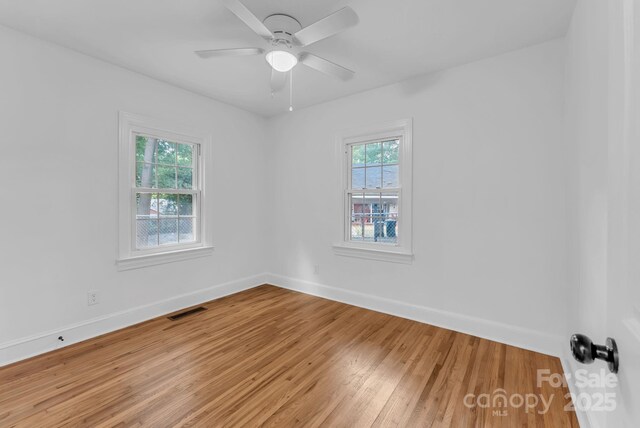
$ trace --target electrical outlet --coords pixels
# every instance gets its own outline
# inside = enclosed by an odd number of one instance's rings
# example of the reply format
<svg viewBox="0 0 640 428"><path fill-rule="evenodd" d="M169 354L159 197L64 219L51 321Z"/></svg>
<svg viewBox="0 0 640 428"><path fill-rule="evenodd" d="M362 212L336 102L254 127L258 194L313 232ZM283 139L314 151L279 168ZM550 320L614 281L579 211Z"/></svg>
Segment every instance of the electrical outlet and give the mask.
<svg viewBox="0 0 640 428"><path fill-rule="evenodd" d="M315 275L319 275L320 273L320 265L314 265L314 273Z"/></svg>
<svg viewBox="0 0 640 428"><path fill-rule="evenodd" d="M87 294L87 303L89 306L98 304L98 292L96 291L89 291Z"/></svg>

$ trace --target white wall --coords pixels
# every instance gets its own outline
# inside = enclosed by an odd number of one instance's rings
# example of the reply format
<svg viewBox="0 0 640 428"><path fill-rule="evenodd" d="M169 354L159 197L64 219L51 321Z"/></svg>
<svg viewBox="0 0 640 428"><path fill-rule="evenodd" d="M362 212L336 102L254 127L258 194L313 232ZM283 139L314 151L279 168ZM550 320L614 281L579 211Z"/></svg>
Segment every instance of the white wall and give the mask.
<svg viewBox="0 0 640 428"><path fill-rule="evenodd" d="M522 346L559 354L560 334L566 330L565 307L568 295L565 147L563 139L564 41L558 40L279 116L270 123L273 140L274 201L277 213L272 246L278 250L273 273L291 279L307 281L307 290L361 298L393 299L393 305L422 305L450 325L500 340L523 333ZM343 129L408 117L414 117L414 264L404 265L337 256L332 251L339 216L334 136ZM315 276L313 266L320 265L320 273Z"/></svg>
<svg viewBox="0 0 640 428"><path fill-rule="evenodd" d="M0 28L0 46L5 54L0 72L0 127L3 138L0 175L3 185L0 309L0 363L55 347L58 330L66 333L67 343L261 282L266 271L276 284L325 293L333 289L333 297L556 354L559 334L567 329L564 311L567 298L567 230L565 157L562 135L564 43L559 40L355 95L268 120L7 29ZM116 213L117 112L121 110L169 120L214 134L213 196L225 207L213 213L215 254L211 257L118 273L115 265L117 232ZM409 117L414 117L414 263L407 265L340 257L331 252L339 216L334 136L342 129ZM86 306L86 291L98 290L100 304ZM13 355L1 351L26 344ZM411 305L415 313L402 312Z"/></svg>
<svg viewBox="0 0 640 428"><path fill-rule="evenodd" d="M263 178L267 172L265 162L265 122L263 118L4 28L0 27L0 51L3 55L0 71L0 128L1 132L0 179L3 189L0 216L2 227L0 250L0 347L47 332L115 314L121 317L116 323L80 332L70 331L67 342L127 323L138 321L136 314L124 316L121 312L251 276L267 270L260 212L268 203ZM210 133L214 136L213 150L214 164L210 195L221 203L212 215L215 251L211 257L129 271L118 272L115 266L117 238L117 174L118 110L155 117ZM199 298L216 296L216 291L209 292L141 311L139 315L147 317ZM38 353L55 345L55 338L46 337L31 350ZM100 303L90 307L86 303L87 290L98 290ZM255 285L249 280L233 283L239 287Z"/></svg>

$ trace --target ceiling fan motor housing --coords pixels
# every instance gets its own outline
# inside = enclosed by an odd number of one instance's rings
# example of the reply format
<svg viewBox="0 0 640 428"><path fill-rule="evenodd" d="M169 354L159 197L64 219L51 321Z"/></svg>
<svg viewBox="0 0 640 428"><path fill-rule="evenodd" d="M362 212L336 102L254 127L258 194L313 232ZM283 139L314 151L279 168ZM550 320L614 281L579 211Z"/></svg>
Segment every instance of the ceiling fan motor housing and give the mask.
<svg viewBox="0 0 640 428"><path fill-rule="evenodd" d="M271 42L274 46L284 45L290 48L293 44L293 34L302 29L301 23L294 18L288 15L280 14L273 14L264 19L263 24L273 33L274 37Z"/></svg>

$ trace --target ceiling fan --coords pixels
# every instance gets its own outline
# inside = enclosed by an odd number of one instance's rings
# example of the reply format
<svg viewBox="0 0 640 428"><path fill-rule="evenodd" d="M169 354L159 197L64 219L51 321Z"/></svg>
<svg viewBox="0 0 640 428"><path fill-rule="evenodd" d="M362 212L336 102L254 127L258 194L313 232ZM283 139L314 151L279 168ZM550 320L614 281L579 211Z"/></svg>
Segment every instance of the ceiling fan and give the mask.
<svg viewBox="0 0 640 428"><path fill-rule="evenodd" d="M291 53L292 48L303 47L329 37L356 25L358 21L358 15L349 7L345 7L330 15L304 28L295 18L284 14L273 14L261 21L238 0L223 0L224 5L250 28L270 44L270 48L264 57L272 68L271 85L272 92L277 92L283 89L286 83L288 73L299 63L342 80L348 80L354 76L355 72L330 61L307 52L301 52L297 54ZM194 51L200 58L209 58L254 55L261 55L265 53L265 49L258 47L206 50Z"/></svg>

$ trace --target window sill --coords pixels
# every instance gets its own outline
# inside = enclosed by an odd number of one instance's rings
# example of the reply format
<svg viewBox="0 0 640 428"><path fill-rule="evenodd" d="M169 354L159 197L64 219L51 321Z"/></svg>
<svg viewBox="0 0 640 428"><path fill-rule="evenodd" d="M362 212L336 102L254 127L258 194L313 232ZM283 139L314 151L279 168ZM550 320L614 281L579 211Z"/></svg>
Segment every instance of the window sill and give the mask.
<svg viewBox="0 0 640 428"><path fill-rule="evenodd" d="M352 245L345 243L333 244L334 253L338 255L343 256L382 261L389 262L409 264L412 264L413 260L413 254L394 247L388 249L382 248L368 248Z"/></svg>
<svg viewBox="0 0 640 428"><path fill-rule="evenodd" d="M213 253L215 247L209 246L201 247L171 251L162 253L145 255L119 259L116 262L119 271L130 270L156 265L180 261L197 258L209 256Z"/></svg>

